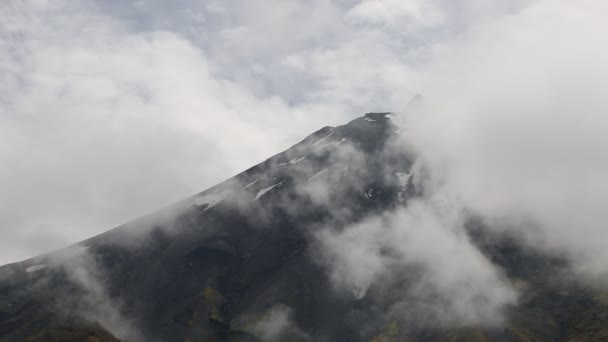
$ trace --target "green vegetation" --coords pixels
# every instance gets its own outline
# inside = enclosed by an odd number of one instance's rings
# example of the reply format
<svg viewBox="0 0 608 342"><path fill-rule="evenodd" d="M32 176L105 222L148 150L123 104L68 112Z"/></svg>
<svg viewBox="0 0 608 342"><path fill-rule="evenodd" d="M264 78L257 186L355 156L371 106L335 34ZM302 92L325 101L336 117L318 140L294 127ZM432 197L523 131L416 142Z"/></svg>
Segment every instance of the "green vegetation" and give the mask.
<svg viewBox="0 0 608 342"><path fill-rule="evenodd" d="M369 341L371 342L390 342L397 341L397 338L399 334L399 325L397 321L393 321L381 331L380 334L374 337Z"/></svg>

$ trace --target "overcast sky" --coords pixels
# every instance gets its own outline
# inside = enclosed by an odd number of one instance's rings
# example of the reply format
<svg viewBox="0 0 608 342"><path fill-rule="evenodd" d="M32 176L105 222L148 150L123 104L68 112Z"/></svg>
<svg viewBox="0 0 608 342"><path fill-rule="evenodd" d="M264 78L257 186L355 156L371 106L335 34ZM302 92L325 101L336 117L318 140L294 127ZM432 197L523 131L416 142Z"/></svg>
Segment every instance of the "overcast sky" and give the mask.
<svg viewBox="0 0 608 342"><path fill-rule="evenodd" d="M276 0L180 1L142 0L4 0L0 4L0 264L16 261L87 238L217 183L286 148L322 126L341 124L368 111L400 111L414 94L422 93L441 113L420 125L418 145L430 161L451 166L454 192L493 214L503 204L512 208L522 197L530 199L529 206L544 212L573 205L553 196L556 186L582 175L588 188L565 188L578 203L589 201L587 217L602 219L600 202L606 198L605 122L606 51L603 33L608 32L606 3L599 0L565 1L505 0ZM489 202L479 199L486 181L503 183ZM515 195L506 191L523 178L536 186ZM549 180L543 172L563 165L575 166ZM536 196L546 190L544 199L553 199L537 209ZM472 185L475 174L494 175ZM487 161L499 155L506 156L490 166ZM584 196L598 187L603 190L592 196ZM476 152L467 154L453 162L463 150ZM571 140L554 148L566 135ZM538 155L550 156L535 165ZM593 232L602 232L596 221Z"/></svg>

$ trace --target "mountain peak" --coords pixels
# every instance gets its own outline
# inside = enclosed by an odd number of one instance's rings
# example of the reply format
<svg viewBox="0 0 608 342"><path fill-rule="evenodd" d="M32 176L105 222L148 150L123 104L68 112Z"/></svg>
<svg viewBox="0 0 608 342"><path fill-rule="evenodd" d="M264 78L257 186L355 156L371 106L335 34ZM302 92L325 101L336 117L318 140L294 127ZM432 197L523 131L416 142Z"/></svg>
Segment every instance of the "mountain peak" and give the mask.
<svg viewBox="0 0 608 342"><path fill-rule="evenodd" d="M365 277L368 268L378 261L364 258L366 250L351 250L347 242L365 237L379 243L376 257L396 261L396 251L390 249L390 229L385 222L387 215L413 207L420 198L413 181L413 159L398 142L398 129L390 112L368 113L341 126L322 128L290 148L213 187L156 212L65 249L0 268L0 339L10 341L35 340L62 332L74 332L74 336L105 336L106 340L147 341L201 340L218 341L258 341L272 332L271 341L448 340L455 336L465 339L481 336L490 340L563 340L578 333L580 326L595 325L593 316L606 310L606 306L584 291L552 285L550 279L559 262L544 256L529 253L522 246L486 234L478 225L470 229L467 237L515 283L525 283L527 299L509 309L507 317L512 327L507 329L488 327L453 329L416 315L416 311L443 299L431 291L431 300L416 302L410 291L424 275L416 260L407 260L390 280ZM339 251L347 250L349 258L336 261L323 248L326 244ZM337 283L335 265L340 276L344 271L340 266L355 270L351 280ZM401 232L408 240L419 228L415 219ZM406 307L395 315L395 301ZM340 233L346 238L337 243L331 238ZM371 219L378 226L370 233L368 224Z"/></svg>

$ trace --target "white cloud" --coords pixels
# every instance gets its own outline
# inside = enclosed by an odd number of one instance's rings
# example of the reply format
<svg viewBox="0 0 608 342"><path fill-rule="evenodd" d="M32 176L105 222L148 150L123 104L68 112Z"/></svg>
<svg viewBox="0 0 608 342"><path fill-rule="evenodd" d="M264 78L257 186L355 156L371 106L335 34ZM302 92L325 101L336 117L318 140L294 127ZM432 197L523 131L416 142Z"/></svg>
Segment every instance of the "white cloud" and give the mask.
<svg viewBox="0 0 608 342"><path fill-rule="evenodd" d="M385 296L388 303L387 314L402 320L415 320L424 325L457 325L478 324L493 325L502 323L504 305L515 304L517 297L516 292L495 267L467 237L458 209L439 197L423 201L411 201L406 209L399 209L382 217L374 217L340 230L324 229L317 233L316 240L322 254L322 263L329 267L331 279L336 287L349 293L356 292L359 297L365 296L367 291L375 286L375 299ZM397 294L390 285L399 282L400 276L412 283L409 287L399 289Z"/></svg>
<svg viewBox="0 0 608 342"><path fill-rule="evenodd" d="M432 2L426 1L373 0L362 1L352 8L346 14L347 18L364 22L368 22L372 24L401 27L410 26L408 27L416 26L420 29L443 24L443 9Z"/></svg>
<svg viewBox="0 0 608 342"><path fill-rule="evenodd" d="M279 304L270 308L256 319L250 319L255 322L251 326L245 327L245 329L264 341L272 342L289 340L296 341L310 341L311 339L308 335L301 330L294 321L292 310L287 306Z"/></svg>
<svg viewBox="0 0 608 342"><path fill-rule="evenodd" d="M608 172L608 160L604 153L608 148L608 141L603 133L608 125L608 102L601 92L608 87L605 64L608 52L597 34L605 29L604 17L608 12L607 5L594 1L577 2L545 1L537 3L518 14L484 25L457 41L444 44L435 57L437 61L425 66L418 74L430 104L426 114L410 119L407 139L417 147L431 169L442 191L447 191L462 205L474 209L493 221L495 226L506 226L519 232L539 248L572 257L588 276L608 275L605 232L607 217L603 208L608 199L608 193L604 175ZM524 219L533 221L541 229L535 230L521 223Z"/></svg>
<svg viewBox="0 0 608 342"><path fill-rule="evenodd" d="M0 37L3 48L1 52L0 130L2 134L1 164L9 166L2 169L0 180L4 195L1 201L3 245L0 260L13 261L87 237L216 183L276 153L324 124L324 116L335 107L318 104L290 107L277 96L256 97L249 89L212 75L206 53L178 34L165 31L132 32L123 23L100 12L90 3L12 1L2 6L0 16L4 18Z"/></svg>

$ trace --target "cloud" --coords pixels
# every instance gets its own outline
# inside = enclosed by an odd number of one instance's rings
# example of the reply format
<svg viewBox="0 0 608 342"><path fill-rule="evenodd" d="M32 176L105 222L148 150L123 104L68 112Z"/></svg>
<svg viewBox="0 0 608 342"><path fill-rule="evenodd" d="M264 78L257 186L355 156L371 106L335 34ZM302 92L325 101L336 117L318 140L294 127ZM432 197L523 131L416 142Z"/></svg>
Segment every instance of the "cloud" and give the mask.
<svg viewBox="0 0 608 342"><path fill-rule="evenodd" d="M606 275L605 230L606 215L602 207L608 198L604 175L608 168L608 160L604 157L608 142L601 133L608 124L605 114L608 104L601 92L607 85L604 64L608 51L597 39L596 33L604 27L602 16L606 14L606 6L591 0L575 4L560 1L536 3L515 16L505 17L495 23L487 23L457 42L444 45L436 56L440 63L430 64L420 72L431 98L425 112L406 119L406 143L414 145L429 167L436 182L435 187L447 192L456 203L475 210L493 222L493 226L515 230L530 243L550 252L571 257L576 266L587 271L588 276ZM541 230L533 230L528 226L519 224L525 219L535 222Z"/></svg>
<svg viewBox="0 0 608 342"><path fill-rule="evenodd" d="M27 286L14 289L16 298L23 297L42 305L41 313L48 314L48 322L43 323L50 326L57 325L99 325L116 337L133 341L142 341L146 340L136 319L126 313L129 309L108 287L111 276L103 265L103 261L86 247L81 245L75 245L56 253L37 258L26 268L19 271L28 273ZM19 278L19 272L14 269L11 278Z"/></svg>
<svg viewBox="0 0 608 342"><path fill-rule="evenodd" d="M370 291L375 300L382 299L388 316L424 326L498 325L504 320L503 311L507 305L516 303L517 294L501 273L477 248L469 239L463 224L465 218L448 202L443 203L437 198L425 200L415 200L408 202L408 206L379 217L370 217L359 223L339 230L329 228L316 232L316 244L322 254L322 264L328 267L331 280L337 288L359 299L365 298Z"/></svg>
<svg viewBox="0 0 608 342"><path fill-rule="evenodd" d="M1 52L0 127L3 142L0 153L3 168L0 179L3 190L2 205L3 262L14 261L85 238L216 183L276 153L322 126L340 124L366 110L377 108L395 80L371 85L389 75L398 75L398 69L393 65L377 72L352 73L374 68L359 67L376 63L374 56L357 58L343 69L338 65L357 56L362 45L352 41L355 37L341 18L351 4L316 1L310 7L277 2L272 14L253 3L244 7L237 1L224 3L222 11L190 1L182 1L171 8L156 0L132 4L88 1L74 2L18 1L5 2L0 9L0 16L6 19L0 28ZM300 60L308 70L294 68L289 59ZM385 61L391 56L378 52Z"/></svg>
<svg viewBox="0 0 608 342"><path fill-rule="evenodd" d="M61 269L66 275L69 282L75 285L77 290L71 293L57 298L56 308L59 312L68 311L64 313L76 313L78 318L86 319L92 322L99 322L106 329L119 338L134 341L144 341L143 335L134 321L123 313L124 309L120 301L110 295L106 286L106 276L95 257L84 248L76 251L67 259L59 262Z"/></svg>
<svg viewBox="0 0 608 342"><path fill-rule="evenodd" d="M365 23L393 27L397 27L401 25L415 25L418 29L441 25L444 19L441 7L432 2L416 1L373 0L369 1L362 1L349 10L346 15L348 19L359 21Z"/></svg>
<svg viewBox="0 0 608 342"><path fill-rule="evenodd" d="M1 54L0 129L2 133L1 164L9 166L2 169L0 180L3 190L1 210L3 242L1 261L13 261L88 237L212 185L272 155L323 124L332 105L317 104L291 107L278 97L257 97L247 88L213 75L205 52L177 33L166 31L132 31L123 22L96 10L95 3L80 3L32 1L12 1L3 5L0 14L4 20L0 30L3 48Z"/></svg>
<svg viewBox="0 0 608 342"><path fill-rule="evenodd" d="M310 341L311 339L308 335L301 330L293 320L292 310L287 306L281 304L277 304L266 311L252 323L248 324L251 326L245 328L261 340L270 342L287 340L294 341Z"/></svg>

